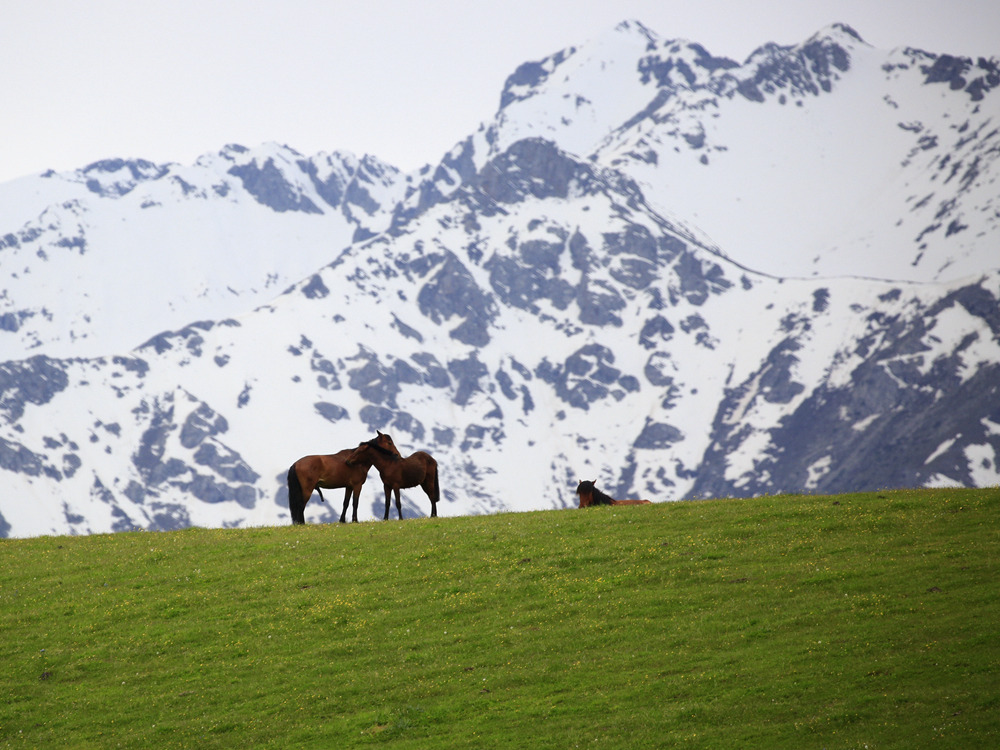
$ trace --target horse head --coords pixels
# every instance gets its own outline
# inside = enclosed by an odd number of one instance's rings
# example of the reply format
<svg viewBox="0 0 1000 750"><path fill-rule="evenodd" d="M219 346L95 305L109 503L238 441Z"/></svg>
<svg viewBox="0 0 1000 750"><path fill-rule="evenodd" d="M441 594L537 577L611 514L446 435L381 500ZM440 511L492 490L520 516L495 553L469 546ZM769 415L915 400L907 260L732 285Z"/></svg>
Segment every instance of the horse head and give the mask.
<svg viewBox="0 0 1000 750"><path fill-rule="evenodd" d="M579 482L576 492L579 497L579 508L588 507L592 504L595 485L595 481L583 480Z"/></svg>
<svg viewBox="0 0 1000 750"><path fill-rule="evenodd" d="M399 456L401 455L395 445L391 437L387 434L376 430L377 435L376 438L369 442L373 444L373 446L389 453Z"/></svg>
<svg viewBox="0 0 1000 750"><path fill-rule="evenodd" d="M362 441L346 460L347 465L354 465L358 463L365 462L371 465L373 462L370 452L377 451L390 456L401 458L401 455L388 434L377 431L377 437L367 441Z"/></svg>

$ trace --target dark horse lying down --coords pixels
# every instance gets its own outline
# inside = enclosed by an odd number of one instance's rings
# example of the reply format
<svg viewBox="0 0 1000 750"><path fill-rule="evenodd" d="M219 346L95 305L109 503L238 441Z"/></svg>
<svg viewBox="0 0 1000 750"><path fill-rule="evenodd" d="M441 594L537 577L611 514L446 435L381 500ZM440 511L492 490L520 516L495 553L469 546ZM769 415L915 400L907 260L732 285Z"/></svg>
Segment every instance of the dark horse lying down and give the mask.
<svg viewBox="0 0 1000 750"><path fill-rule="evenodd" d="M313 455L300 458L289 468L287 477L289 498L289 507L293 524L305 524L304 509L310 498L314 489L319 493L321 501L325 502L321 489L345 488L344 504L340 522L345 523L348 504L353 494L353 506L352 521L358 522L357 511L360 492L365 481L372 462L361 460L348 464L347 460L356 449L349 448L332 455ZM398 453L393 445L390 450Z"/></svg>
<svg viewBox="0 0 1000 750"><path fill-rule="evenodd" d="M616 500L597 488L594 481L584 480L579 483L576 491L579 497L579 508L589 507L593 505L627 505L652 504L650 500Z"/></svg>
<svg viewBox="0 0 1000 750"><path fill-rule="evenodd" d="M361 443L358 447L346 460L349 465L355 463L366 466L374 465L378 471L383 482L385 495L385 511L384 520L388 520L390 509L390 497L393 492L398 515L402 520L400 490L420 486L431 501L431 517L437 517L436 505L440 498L440 489L438 479L437 463L427 452L419 451L405 458L401 457L390 436L377 431L377 438Z"/></svg>

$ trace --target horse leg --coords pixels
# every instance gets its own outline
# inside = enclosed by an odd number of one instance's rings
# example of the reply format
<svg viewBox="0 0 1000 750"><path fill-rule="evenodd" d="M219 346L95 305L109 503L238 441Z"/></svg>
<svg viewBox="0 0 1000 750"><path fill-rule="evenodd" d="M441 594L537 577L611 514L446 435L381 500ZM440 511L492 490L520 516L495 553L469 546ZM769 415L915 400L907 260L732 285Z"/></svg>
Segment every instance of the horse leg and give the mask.
<svg viewBox="0 0 1000 750"><path fill-rule="evenodd" d="M431 517L437 517L436 505L439 498L439 488L437 485L437 478L436 474L427 477L421 486L431 503Z"/></svg>
<svg viewBox="0 0 1000 750"><path fill-rule="evenodd" d="M309 502L310 501L313 490L317 488L308 481L303 485L301 486L302 492L302 498L298 510L298 519L295 523L305 524L304 509Z"/></svg>
<svg viewBox="0 0 1000 750"><path fill-rule="evenodd" d="M398 486L394 488L395 498L395 503L399 520L402 520L401 504L400 497L400 489Z"/></svg>
<svg viewBox="0 0 1000 750"><path fill-rule="evenodd" d="M433 471L433 494L431 498L432 510L431 517L437 517L437 510L436 508L437 504L440 500L440 492L439 477L437 467L435 463Z"/></svg>
<svg viewBox="0 0 1000 750"><path fill-rule="evenodd" d="M388 520L389 517L392 487L388 484L384 484L385 502L385 511L383 520Z"/></svg>
<svg viewBox="0 0 1000 750"><path fill-rule="evenodd" d="M303 498L302 507L303 509L308 504L311 499L312 494L316 487L312 485L307 481L302 487L303 491ZM303 521L304 523L304 516Z"/></svg>
<svg viewBox="0 0 1000 750"><path fill-rule="evenodd" d="M352 490L349 484L345 489L343 508L339 523L346 523L346 515L351 495Z"/></svg>

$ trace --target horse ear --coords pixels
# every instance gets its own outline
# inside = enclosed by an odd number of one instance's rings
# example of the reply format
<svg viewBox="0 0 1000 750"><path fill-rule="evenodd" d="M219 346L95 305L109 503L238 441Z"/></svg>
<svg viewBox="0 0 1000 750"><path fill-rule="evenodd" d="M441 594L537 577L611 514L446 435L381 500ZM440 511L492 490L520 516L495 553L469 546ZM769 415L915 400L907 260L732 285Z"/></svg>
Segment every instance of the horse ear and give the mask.
<svg viewBox="0 0 1000 750"><path fill-rule="evenodd" d="M381 437L384 434L377 430L376 431L377 435Z"/></svg>

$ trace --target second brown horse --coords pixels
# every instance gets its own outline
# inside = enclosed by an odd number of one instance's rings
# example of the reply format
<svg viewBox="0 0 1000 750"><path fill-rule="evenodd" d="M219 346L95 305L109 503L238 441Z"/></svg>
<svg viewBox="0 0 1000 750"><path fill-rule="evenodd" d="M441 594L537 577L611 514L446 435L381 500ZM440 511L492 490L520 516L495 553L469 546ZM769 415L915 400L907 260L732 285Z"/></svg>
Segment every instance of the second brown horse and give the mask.
<svg viewBox="0 0 1000 750"><path fill-rule="evenodd" d="M419 451L404 458L400 455L389 435L377 431L377 438L361 443L347 459L348 466L352 464L375 466L383 482L385 495L385 510L384 521L389 519L391 495L394 493L398 517L402 520L400 489L420 486L427 495L431 503L431 517L437 517L436 505L440 498L437 463L427 452Z"/></svg>
<svg viewBox="0 0 1000 750"><path fill-rule="evenodd" d="M579 508L589 507L593 505L627 505L652 504L650 500L616 500L597 488L594 481L584 480L579 483L576 491L579 497Z"/></svg>

